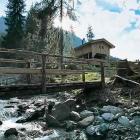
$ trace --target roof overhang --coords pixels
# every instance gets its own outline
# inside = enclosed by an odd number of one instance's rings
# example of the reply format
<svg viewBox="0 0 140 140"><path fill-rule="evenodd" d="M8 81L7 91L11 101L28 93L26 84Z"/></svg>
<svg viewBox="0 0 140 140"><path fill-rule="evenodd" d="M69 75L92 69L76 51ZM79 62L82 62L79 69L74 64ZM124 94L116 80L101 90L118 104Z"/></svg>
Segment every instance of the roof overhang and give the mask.
<svg viewBox="0 0 140 140"><path fill-rule="evenodd" d="M103 38L101 39L99 39L93 40L82 45L78 46L79 47L73 48L76 50L81 48L87 46L97 43L103 42L107 44L108 44L108 45L110 48L111 49L116 47L111 43L105 39Z"/></svg>

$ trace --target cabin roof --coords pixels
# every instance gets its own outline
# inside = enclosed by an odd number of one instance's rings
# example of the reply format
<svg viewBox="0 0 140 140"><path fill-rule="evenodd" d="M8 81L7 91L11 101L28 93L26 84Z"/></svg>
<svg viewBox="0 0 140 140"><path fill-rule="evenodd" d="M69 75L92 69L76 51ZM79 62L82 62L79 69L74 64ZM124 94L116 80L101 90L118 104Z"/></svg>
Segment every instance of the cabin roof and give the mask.
<svg viewBox="0 0 140 140"><path fill-rule="evenodd" d="M98 39L90 41L86 43L75 48L75 49L79 49L87 46L93 44L100 42L104 42L109 45L110 49L111 49L116 47L111 43L105 39L103 37L102 39Z"/></svg>

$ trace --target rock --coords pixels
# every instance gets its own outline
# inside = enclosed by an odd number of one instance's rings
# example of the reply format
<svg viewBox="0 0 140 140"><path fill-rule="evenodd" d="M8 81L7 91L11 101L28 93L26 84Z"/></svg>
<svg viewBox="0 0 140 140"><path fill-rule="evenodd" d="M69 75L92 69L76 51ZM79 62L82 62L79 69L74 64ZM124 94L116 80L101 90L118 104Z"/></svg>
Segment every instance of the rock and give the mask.
<svg viewBox="0 0 140 140"><path fill-rule="evenodd" d="M37 102L33 104L35 105L33 106L39 107L43 106L43 103L41 102Z"/></svg>
<svg viewBox="0 0 140 140"><path fill-rule="evenodd" d="M119 113L114 116L114 120L119 120L117 119L125 114L123 113Z"/></svg>
<svg viewBox="0 0 140 140"><path fill-rule="evenodd" d="M48 105L48 113L51 114L52 112L52 110L55 104L56 103L51 101Z"/></svg>
<svg viewBox="0 0 140 140"><path fill-rule="evenodd" d="M128 108L128 113L133 113L139 111L140 113L140 107L134 107L129 109Z"/></svg>
<svg viewBox="0 0 140 140"><path fill-rule="evenodd" d="M104 120L108 121L112 121L114 119L114 115L111 113L105 113L101 115Z"/></svg>
<svg viewBox="0 0 140 140"><path fill-rule="evenodd" d="M77 125L78 124L72 121L67 121L66 124L66 131L71 131L75 129Z"/></svg>
<svg viewBox="0 0 140 140"><path fill-rule="evenodd" d="M70 114L70 119L72 119L74 121L79 121L81 119L80 114L74 111L73 110Z"/></svg>
<svg viewBox="0 0 140 140"><path fill-rule="evenodd" d="M68 100L62 103L60 103L54 106L54 110L52 110L52 116L53 116L59 121L61 121L69 118L70 116L70 112L75 110L75 100L71 99Z"/></svg>
<svg viewBox="0 0 140 140"><path fill-rule="evenodd" d="M81 118L85 118L91 116L93 116L93 112L86 110L82 111L80 114Z"/></svg>
<svg viewBox="0 0 140 140"><path fill-rule="evenodd" d="M83 131L79 130L75 130L74 133L75 133L75 137L72 139L79 140L87 140L87 136L86 135Z"/></svg>
<svg viewBox="0 0 140 140"><path fill-rule="evenodd" d="M109 124L105 123L102 123L99 127L99 131L103 136L109 129Z"/></svg>
<svg viewBox="0 0 140 140"><path fill-rule="evenodd" d="M31 130L26 132L26 136L31 137L33 139L38 138L36 137L41 137L42 135L42 133L40 131L36 130Z"/></svg>
<svg viewBox="0 0 140 140"><path fill-rule="evenodd" d="M29 109L29 106L25 104L21 104L23 105L19 105L17 111L19 116L21 116L21 114L26 112L27 109Z"/></svg>
<svg viewBox="0 0 140 140"><path fill-rule="evenodd" d="M138 111L134 112L129 115L133 117L134 116L140 116L140 112Z"/></svg>
<svg viewBox="0 0 140 140"><path fill-rule="evenodd" d="M129 127L130 126L130 122L128 118L124 116L122 116L118 118L118 122L122 125L126 127Z"/></svg>
<svg viewBox="0 0 140 140"><path fill-rule="evenodd" d="M6 106L3 108L14 108L14 106L8 105L10 106Z"/></svg>
<svg viewBox="0 0 140 140"><path fill-rule="evenodd" d="M11 128L7 130L6 130L4 134L5 137L8 137L12 135L18 136L18 132L15 128Z"/></svg>
<svg viewBox="0 0 140 140"><path fill-rule="evenodd" d="M91 107L89 110L93 112L94 115L99 115L99 109L94 107Z"/></svg>
<svg viewBox="0 0 140 140"><path fill-rule="evenodd" d="M135 125L139 125L140 127L140 116L134 116L133 118Z"/></svg>
<svg viewBox="0 0 140 140"><path fill-rule="evenodd" d="M28 112L28 114L24 114L26 115L20 119L15 122L17 123L23 123L35 120L39 118L39 117L43 117L45 113L45 108L41 108L40 110L36 110L33 112Z"/></svg>
<svg viewBox="0 0 140 140"><path fill-rule="evenodd" d="M19 110L24 110L29 109L29 106L25 104L20 105L18 106Z"/></svg>
<svg viewBox="0 0 140 140"><path fill-rule="evenodd" d="M26 131L26 128L21 128L20 131Z"/></svg>
<svg viewBox="0 0 140 140"><path fill-rule="evenodd" d="M49 114L47 114L46 117L46 122L49 127L60 127L61 125L59 121L53 116Z"/></svg>
<svg viewBox="0 0 140 140"><path fill-rule="evenodd" d="M3 124L1 120L0 123L1 126Z"/></svg>
<svg viewBox="0 0 140 140"><path fill-rule="evenodd" d="M119 113L122 113L123 112L121 108L113 106L107 105L109 106L102 106L104 107L100 110L103 112L107 113L111 113L115 115Z"/></svg>
<svg viewBox="0 0 140 140"><path fill-rule="evenodd" d="M95 119L95 123L97 124L104 123L105 122L103 118L99 116L98 115Z"/></svg>
<svg viewBox="0 0 140 140"><path fill-rule="evenodd" d="M104 124L94 126L92 125L88 126L86 129L86 133L91 136L98 136L103 135L108 131L109 127L109 125L105 123L102 123Z"/></svg>
<svg viewBox="0 0 140 140"><path fill-rule="evenodd" d="M85 118L82 120L78 122L78 126L83 128L86 127L91 124L94 120L94 116L90 116L86 118Z"/></svg>
<svg viewBox="0 0 140 140"><path fill-rule="evenodd" d="M8 103L13 104L18 104L20 102L16 101L11 101Z"/></svg>
<svg viewBox="0 0 140 140"><path fill-rule="evenodd" d="M116 130L117 130L118 124L118 122L114 122L109 124L109 128L111 131Z"/></svg>

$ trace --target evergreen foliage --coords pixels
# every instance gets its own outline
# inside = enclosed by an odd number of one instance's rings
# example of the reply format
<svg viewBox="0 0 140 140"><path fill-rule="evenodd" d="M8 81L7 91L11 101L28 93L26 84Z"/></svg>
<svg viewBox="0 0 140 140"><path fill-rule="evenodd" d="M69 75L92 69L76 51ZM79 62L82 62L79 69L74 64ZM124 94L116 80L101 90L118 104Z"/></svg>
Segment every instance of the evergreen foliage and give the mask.
<svg viewBox="0 0 140 140"><path fill-rule="evenodd" d="M92 39L96 36L94 36L92 26L89 26L88 29L87 37L88 41L94 40Z"/></svg>
<svg viewBox="0 0 140 140"><path fill-rule="evenodd" d="M6 48L12 48L10 49L16 48L20 48L22 46L21 43L22 39L24 35L24 28L25 16L23 15L24 13L25 3L24 5L24 0L9 0L8 2L6 15L5 22L5 23L7 27L6 31L6 35L4 37L3 46Z"/></svg>
<svg viewBox="0 0 140 140"><path fill-rule="evenodd" d="M38 28L37 23L37 19L35 18L36 14L35 6L32 5L27 15L25 26L25 35L27 35L29 33L34 34L35 32Z"/></svg>

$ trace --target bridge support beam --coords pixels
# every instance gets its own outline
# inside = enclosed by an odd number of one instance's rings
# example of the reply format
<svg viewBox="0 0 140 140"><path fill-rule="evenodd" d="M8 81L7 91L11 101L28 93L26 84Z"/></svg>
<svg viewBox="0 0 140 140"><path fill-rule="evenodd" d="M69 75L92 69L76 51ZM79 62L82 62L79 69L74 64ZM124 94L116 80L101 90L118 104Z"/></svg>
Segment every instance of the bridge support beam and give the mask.
<svg viewBox="0 0 140 140"><path fill-rule="evenodd" d="M83 82L87 81L84 79L86 79L85 76L85 72L83 72L82 75L82 82ZM84 66L82 64L82 70L84 70Z"/></svg>
<svg viewBox="0 0 140 140"><path fill-rule="evenodd" d="M26 75L27 79L27 83L30 84L31 84L31 74L28 74ZM31 68L31 65L30 61L27 61L26 66L26 68Z"/></svg>
<svg viewBox="0 0 140 140"><path fill-rule="evenodd" d="M105 72L104 74L105 70L104 72L104 66L102 62L101 63L101 81L103 88L105 85Z"/></svg>
<svg viewBox="0 0 140 140"><path fill-rule="evenodd" d="M46 55L42 55L42 84L41 82L42 89L42 93L45 94L46 92Z"/></svg>

